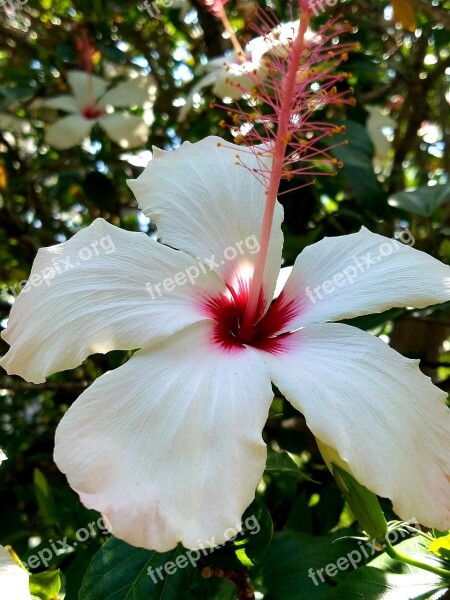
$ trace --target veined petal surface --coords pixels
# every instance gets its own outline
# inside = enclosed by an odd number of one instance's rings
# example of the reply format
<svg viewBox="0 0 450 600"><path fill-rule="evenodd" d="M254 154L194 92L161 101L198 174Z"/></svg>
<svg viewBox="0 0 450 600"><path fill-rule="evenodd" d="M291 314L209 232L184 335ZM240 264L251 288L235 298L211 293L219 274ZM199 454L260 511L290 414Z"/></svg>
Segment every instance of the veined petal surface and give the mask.
<svg viewBox="0 0 450 600"><path fill-rule="evenodd" d="M259 249L259 241L265 204L265 187L261 180L262 175L255 175L249 169L261 169L263 161L266 168L270 168L271 159L261 157L260 161L249 151L216 137L209 137L194 144L186 142L178 150L167 152L155 149L153 158L139 178L128 182L145 214L155 220L160 234L164 243L183 250L202 260L214 261L216 270L230 287L237 289L245 277L251 278ZM277 203L263 285L265 305L272 299L280 267L283 238L281 227L283 216L282 206ZM237 154L248 168L237 165Z"/></svg>
<svg viewBox="0 0 450 600"><path fill-rule="evenodd" d="M214 272L201 273L194 259L185 253L163 246L142 233L134 233L122 230L98 218L92 225L74 235L68 242L39 250L28 283L13 304L7 326L2 336L11 347L0 363L11 374L16 374L35 383L43 382L51 373L76 367L89 355L97 352L104 353L115 349L130 350L143 347L159 337L168 335L206 317L196 307L203 296L216 295L223 292L223 284Z"/></svg>
<svg viewBox="0 0 450 600"><path fill-rule="evenodd" d="M417 361L406 359L376 337L344 324L328 323L309 326L287 337L283 353L264 355L273 382L293 405L304 414L309 428L320 441L337 451L342 461L341 466L354 475L358 481L380 496L390 498L398 515L405 520L416 518L420 524L443 530L450 528L450 411L445 403L446 394L432 384L430 379L420 372Z"/></svg>
<svg viewBox="0 0 450 600"><path fill-rule="evenodd" d="M289 306L291 318L285 330L291 330L312 323L340 320L357 316L382 312L393 307L409 307L421 308L450 300L450 267L423 252L414 249L398 240L384 237L362 228L358 233L337 237L326 238L304 249L296 260L291 274L278 300L277 311Z"/></svg>
<svg viewBox="0 0 450 600"><path fill-rule="evenodd" d="M267 371L261 357L251 349L227 352L214 343L211 322L197 324L146 350L139 351L123 366L98 378L75 402L63 418L56 432L55 460L86 506L100 511L108 518L114 535L134 545L165 552L181 543L187 548L212 547L220 544L239 531L243 512L252 501L265 465L266 449L261 436L273 395Z"/></svg>

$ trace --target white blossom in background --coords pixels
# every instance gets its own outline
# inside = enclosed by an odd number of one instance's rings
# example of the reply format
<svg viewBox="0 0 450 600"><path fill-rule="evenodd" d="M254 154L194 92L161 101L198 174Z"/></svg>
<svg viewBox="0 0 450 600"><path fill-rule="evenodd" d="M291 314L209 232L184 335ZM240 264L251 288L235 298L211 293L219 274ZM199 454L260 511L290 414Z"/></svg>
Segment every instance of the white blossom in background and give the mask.
<svg viewBox="0 0 450 600"><path fill-rule="evenodd" d="M0 449L0 464L6 460L7 460L7 457L4 452Z"/></svg>
<svg viewBox="0 0 450 600"><path fill-rule="evenodd" d="M10 114L6 113L0 113L0 133L21 133L23 130L25 122L23 120L16 117Z"/></svg>
<svg viewBox="0 0 450 600"><path fill-rule="evenodd" d="M242 59L234 51L209 61L204 68L206 74L192 89L186 100L185 105L181 108L178 119L180 122L184 121L204 88L211 87L213 95L227 102L241 98L247 92L251 91L255 86L255 82L259 79L264 79L268 67L266 58L269 53L272 57L281 56L287 52L287 48L295 37L299 26L299 21L280 24L267 34L253 39L246 45ZM305 36L311 38L314 34L309 30Z"/></svg>
<svg viewBox="0 0 450 600"><path fill-rule="evenodd" d="M105 79L83 71L74 70L67 74L67 79L72 91L71 95L61 95L45 100L41 105L70 113L69 115L58 120L49 127L46 133L46 140L48 144L59 149L66 149L80 144L90 133L95 124L99 124L104 130L109 138L124 148L133 148L144 145L148 138L148 128L154 119L152 109L156 93L156 85L152 77L139 77L119 84L108 89L108 83ZM137 116L116 109L129 108L135 106L144 107L144 115Z"/></svg>
<svg viewBox="0 0 450 600"><path fill-rule="evenodd" d="M1 600L31 600L31 595L29 589L29 575L25 569L18 565L6 548L0 545L0 596Z"/></svg>
<svg viewBox="0 0 450 600"><path fill-rule="evenodd" d="M390 117L386 111L377 106L367 105L365 107L369 114L366 123L366 129L374 147L374 162L379 164L385 162L388 158L392 145L394 133L397 126L396 121Z"/></svg>

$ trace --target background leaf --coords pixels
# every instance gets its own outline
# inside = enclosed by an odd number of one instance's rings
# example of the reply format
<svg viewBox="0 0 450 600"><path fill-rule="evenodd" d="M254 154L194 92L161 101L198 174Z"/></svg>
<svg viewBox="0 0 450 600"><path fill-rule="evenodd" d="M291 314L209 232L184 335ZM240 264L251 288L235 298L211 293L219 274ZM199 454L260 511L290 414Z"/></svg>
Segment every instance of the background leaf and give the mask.
<svg viewBox="0 0 450 600"><path fill-rule="evenodd" d="M411 191L405 191L396 193L390 196L389 203L392 206L420 216L431 217L436 211L439 208L450 201L450 184L445 185L423 186Z"/></svg>
<svg viewBox="0 0 450 600"><path fill-rule="evenodd" d="M79 600L132 600L136 599L155 600L175 600L181 598L191 584L195 568L185 556L187 551L180 547L170 552L160 553L133 547L118 539L112 537L102 547L94 557L86 573L79 595ZM181 569L175 562L178 558L178 565L184 565ZM170 575L165 569L174 573Z"/></svg>

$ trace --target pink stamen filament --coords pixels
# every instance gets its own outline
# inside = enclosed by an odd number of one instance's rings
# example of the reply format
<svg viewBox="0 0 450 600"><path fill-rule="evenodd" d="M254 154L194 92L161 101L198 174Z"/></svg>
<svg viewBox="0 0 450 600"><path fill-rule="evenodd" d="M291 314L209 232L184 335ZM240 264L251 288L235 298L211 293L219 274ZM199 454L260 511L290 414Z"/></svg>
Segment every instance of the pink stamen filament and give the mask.
<svg viewBox="0 0 450 600"><path fill-rule="evenodd" d="M301 57L305 47L305 36L311 16L309 11L305 11L300 20L299 32L293 44L290 54L288 75L283 83L282 92L282 101L279 114L278 129L273 152L273 165L266 194L266 202L260 238L260 250L258 254L251 284L249 296L242 324L239 330L239 337L248 342L253 338L256 315L261 292L269 245L275 208L279 186L282 175L286 150L289 139L289 125L292 109L292 105L296 87L296 76Z"/></svg>
<svg viewBox="0 0 450 600"><path fill-rule="evenodd" d="M225 10L222 4L217 13L222 23L225 30L228 34L234 50L236 52L237 56L241 63L245 63L247 59L246 60L245 54L230 23L225 11Z"/></svg>

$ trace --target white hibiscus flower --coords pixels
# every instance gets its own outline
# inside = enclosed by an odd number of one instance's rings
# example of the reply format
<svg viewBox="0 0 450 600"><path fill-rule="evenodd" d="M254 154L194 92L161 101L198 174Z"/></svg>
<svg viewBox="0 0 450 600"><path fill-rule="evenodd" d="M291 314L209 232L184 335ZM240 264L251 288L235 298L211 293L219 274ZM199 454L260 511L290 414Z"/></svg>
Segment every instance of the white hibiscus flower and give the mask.
<svg viewBox="0 0 450 600"><path fill-rule="evenodd" d="M265 466L266 448L261 435L273 397L272 382L305 417L308 425L324 448L332 449L334 460L373 492L391 499L398 516L443 530L450 527L450 416L443 393L419 370L417 361L405 359L381 340L359 329L335 321L403 306L423 307L450 300L450 268L424 253L363 229L355 234L323 240L305 249L298 257L280 296L272 302L281 262L282 238L282 207L277 203L259 305L251 335L242 336L240 329L257 255L253 245L242 242L260 234L264 210L265 188L249 170L260 166L261 157L247 154L248 170L234 164L239 147L212 137L169 153L157 150L141 177L129 182L143 211L156 221L163 244L141 233L124 232L100 219L62 244L39 251L31 273L52 277L50 284L25 288L14 303L4 337L11 347L0 363L10 373L38 383L54 372L76 367L91 353L139 349L126 364L98 378L72 405L56 430L55 460L87 507L99 510L110 520L113 534L134 545L164 551L181 543L188 548L221 544L252 501ZM89 261L76 260L82 248L98 246L106 235L114 241L114 253L94 253ZM350 264L355 270L355 257L364 265L350 283L344 276ZM54 260L69 262L74 267L57 274Z"/></svg>
<svg viewBox="0 0 450 600"><path fill-rule="evenodd" d="M72 95L62 95L43 101L44 106L61 110L72 114L56 121L46 132L46 139L47 143L59 149L66 149L77 145L89 135L94 125L99 124L105 131L109 138L124 148L133 148L145 144L148 138L148 125L151 119L116 111L111 112L112 108L116 109L124 107L139 106L145 105L147 112L151 110L155 95L156 87L152 78L146 78L142 77L130 80L108 89L108 82L102 78L83 71L74 70L68 73L67 79L72 91Z"/></svg>

